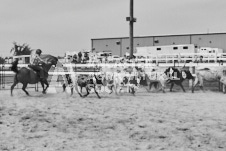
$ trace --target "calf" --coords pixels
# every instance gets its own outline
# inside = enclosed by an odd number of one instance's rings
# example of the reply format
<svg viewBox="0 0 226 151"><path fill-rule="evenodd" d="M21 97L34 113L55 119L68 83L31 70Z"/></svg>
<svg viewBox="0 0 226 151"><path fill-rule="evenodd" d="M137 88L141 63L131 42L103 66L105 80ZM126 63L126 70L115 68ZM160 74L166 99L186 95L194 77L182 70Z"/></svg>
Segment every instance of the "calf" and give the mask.
<svg viewBox="0 0 226 151"><path fill-rule="evenodd" d="M193 80L193 82L195 78L192 75L189 70L183 70L185 69L179 70L178 69L173 67L168 67L170 68L166 69L164 73L168 76L168 78L167 83L171 84L170 89L171 93L172 91L172 89L174 85L175 84L180 86L185 93L185 90L182 84L183 81L187 79L189 80ZM193 91L193 88L192 89Z"/></svg>
<svg viewBox="0 0 226 151"><path fill-rule="evenodd" d="M71 87L71 96L73 93L73 89L75 86L75 89L80 96L83 97L87 97L90 93L91 89L93 88L95 93L97 94L98 98L101 98L98 93L96 89L96 87L99 87L104 84L103 83L101 75L95 75L91 76L87 75L80 75L75 78L73 78L67 74L66 75L67 84ZM88 94L83 95L81 94L83 86L86 89L87 93ZM65 91L66 85L65 83L63 86L64 91ZM77 88L77 87L80 87L80 93Z"/></svg>

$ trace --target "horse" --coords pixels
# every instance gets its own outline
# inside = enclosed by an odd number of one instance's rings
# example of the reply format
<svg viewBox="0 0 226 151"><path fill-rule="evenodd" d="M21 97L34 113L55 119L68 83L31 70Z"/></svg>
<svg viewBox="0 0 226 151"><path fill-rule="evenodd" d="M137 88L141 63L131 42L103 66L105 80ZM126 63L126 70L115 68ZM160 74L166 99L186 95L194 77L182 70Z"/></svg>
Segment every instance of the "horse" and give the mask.
<svg viewBox="0 0 226 151"><path fill-rule="evenodd" d="M22 67L19 71L17 66L18 64L18 59L15 60L12 64L11 70L16 73L14 78L14 82L12 86L11 87L11 96L13 96L13 90L15 86L19 83L22 83L23 85L22 90L27 94L25 95L29 95L29 94L26 90L27 85L30 84L35 84L39 82L41 82L42 87L43 89L42 93L45 94L47 89L49 86L47 79L48 77L48 72L50 69L52 65L54 65L56 66L58 59L55 57L51 55L43 55L39 56L44 60L44 62L42 66L45 72L44 73L44 80L41 81L39 77L37 72L32 69L26 67ZM45 83L46 87L45 89L44 85Z"/></svg>
<svg viewBox="0 0 226 151"><path fill-rule="evenodd" d="M193 93L195 88L199 83L200 88L204 91L203 85L204 83L204 81L212 82L216 82L217 81L221 83L222 85L223 83L223 92L226 93L225 91L226 87L226 68L222 66L221 67L207 68L200 68L196 69L196 76L193 89L192 90Z"/></svg>

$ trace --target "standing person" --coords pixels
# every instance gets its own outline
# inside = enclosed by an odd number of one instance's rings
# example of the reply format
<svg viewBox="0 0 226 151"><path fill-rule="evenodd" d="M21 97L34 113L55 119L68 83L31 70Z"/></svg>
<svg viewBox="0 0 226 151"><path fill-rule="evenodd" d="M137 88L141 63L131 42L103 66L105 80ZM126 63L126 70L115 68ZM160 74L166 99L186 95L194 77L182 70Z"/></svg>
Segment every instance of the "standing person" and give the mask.
<svg viewBox="0 0 226 151"><path fill-rule="evenodd" d="M78 63L82 63L82 53L80 51L78 54Z"/></svg>
<svg viewBox="0 0 226 151"><path fill-rule="evenodd" d="M29 65L28 66L39 73L40 79L42 82L44 79L44 70L42 66L44 62L45 64L45 61L40 58L40 56L42 52L40 49L37 49L34 57L32 61L31 59L31 64Z"/></svg>

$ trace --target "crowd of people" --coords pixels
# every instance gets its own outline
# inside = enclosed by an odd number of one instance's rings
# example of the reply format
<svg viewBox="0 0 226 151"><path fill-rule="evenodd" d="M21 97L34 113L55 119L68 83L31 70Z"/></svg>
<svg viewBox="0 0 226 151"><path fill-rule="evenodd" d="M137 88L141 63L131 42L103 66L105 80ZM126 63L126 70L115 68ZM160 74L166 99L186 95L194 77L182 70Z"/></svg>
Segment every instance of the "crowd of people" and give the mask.
<svg viewBox="0 0 226 151"><path fill-rule="evenodd" d="M67 56L68 62L76 64L80 64L93 63L128 63L137 62L137 59L134 55L133 58L129 58L131 57L125 55L122 57L117 58L115 59L111 57L113 56L101 56L101 57L96 54L93 54L89 55L91 54L84 52L86 53L79 52L78 54L74 54L73 56L71 55Z"/></svg>

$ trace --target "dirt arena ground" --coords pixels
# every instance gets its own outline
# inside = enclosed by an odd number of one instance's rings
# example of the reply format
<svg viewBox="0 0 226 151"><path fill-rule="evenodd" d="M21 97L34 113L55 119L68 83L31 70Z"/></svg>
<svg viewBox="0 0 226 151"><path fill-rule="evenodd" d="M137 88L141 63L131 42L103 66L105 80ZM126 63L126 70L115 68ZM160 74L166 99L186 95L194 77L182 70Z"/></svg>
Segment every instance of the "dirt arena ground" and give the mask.
<svg viewBox="0 0 226 151"><path fill-rule="evenodd" d="M193 94L189 92L184 93L180 91L168 92L164 94L160 92L153 92L149 93L139 90L135 96L125 93L120 96L101 93L102 99L97 99L96 95L92 94L86 98L80 98L76 93L71 97L69 93L62 93L61 90L57 90L58 93L49 93L44 95L31 89L29 89L31 96L27 97L20 89L15 89L13 98L8 90L0 90L0 150L17 151L133 151L137 150L146 151L150 150L153 151L163 150L170 151L226 151L226 95L220 92L206 91L197 91Z"/></svg>

